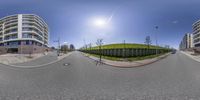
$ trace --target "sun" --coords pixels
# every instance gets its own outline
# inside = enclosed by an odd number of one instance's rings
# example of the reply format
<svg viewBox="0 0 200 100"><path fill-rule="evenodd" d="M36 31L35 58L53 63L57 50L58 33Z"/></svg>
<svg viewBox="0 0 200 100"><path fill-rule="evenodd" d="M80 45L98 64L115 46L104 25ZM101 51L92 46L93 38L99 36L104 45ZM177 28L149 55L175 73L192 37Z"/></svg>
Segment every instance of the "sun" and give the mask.
<svg viewBox="0 0 200 100"><path fill-rule="evenodd" d="M106 24L106 20L99 18L94 20L94 25L98 27L105 27L107 23Z"/></svg>

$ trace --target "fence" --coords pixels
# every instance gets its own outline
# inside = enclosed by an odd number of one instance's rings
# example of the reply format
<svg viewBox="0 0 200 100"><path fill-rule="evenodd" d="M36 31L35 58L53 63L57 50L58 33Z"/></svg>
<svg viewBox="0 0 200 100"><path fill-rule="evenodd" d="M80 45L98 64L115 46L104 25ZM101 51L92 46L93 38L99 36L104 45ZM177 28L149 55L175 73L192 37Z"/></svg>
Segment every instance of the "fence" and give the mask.
<svg viewBox="0 0 200 100"><path fill-rule="evenodd" d="M136 48L129 48L123 49L119 48L121 49L104 49L98 50L100 49L92 50L79 50L82 52L93 54L100 55L100 54L104 56L120 57L124 57L128 58L129 57L134 57L145 56L159 54L170 52L170 49L152 49L140 48L134 49Z"/></svg>

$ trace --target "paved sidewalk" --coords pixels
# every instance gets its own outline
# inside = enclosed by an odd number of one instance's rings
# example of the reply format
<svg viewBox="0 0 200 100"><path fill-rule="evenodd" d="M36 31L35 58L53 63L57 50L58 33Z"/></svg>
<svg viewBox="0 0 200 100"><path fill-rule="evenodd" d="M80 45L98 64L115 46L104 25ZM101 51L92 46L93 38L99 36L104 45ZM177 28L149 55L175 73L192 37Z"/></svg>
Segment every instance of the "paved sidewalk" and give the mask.
<svg viewBox="0 0 200 100"><path fill-rule="evenodd" d="M41 57L45 56L52 53L53 52L48 52L50 53L45 53L31 54L31 56L28 54L8 54L10 53L6 54L0 55L0 63L5 64L11 64L22 63L37 59Z"/></svg>
<svg viewBox="0 0 200 100"><path fill-rule="evenodd" d="M47 55L34 60L23 63L14 64L12 65L21 66L28 66L26 67L31 66L29 67L37 66L35 67L48 64L62 59L66 57L66 56L70 53L66 54L61 53L60 56L57 56L57 52L52 52L52 53Z"/></svg>
<svg viewBox="0 0 200 100"><path fill-rule="evenodd" d="M55 50L54 52L50 52L43 54L45 53L33 54L32 53L31 58L29 54L8 54L0 55L0 64L8 65L10 66L17 67L28 68L37 67L50 64L58 61L62 59L71 54L70 52L66 54L61 53L60 56L57 56L57 52Z"/></svg>
<svg viewBox="0 0 200 100"><path fill-rule="evenodd" d="M186 55L194 60L198 62L200 62L200 55L195 55L193 54L195 53L186 51L182 51L180 52Z"/></svg>
<svg viewBox="0 0 200 100"><path fill-rule="evenodd" d="M166 54L155 58L143 60L137 61L127 62L119 61L115 61L104 59L102 59L102 63L108 65L116 67L125 68L129 68L142 66L150 64L155 62L168 56L170 53L168 53ZM89 56L83 53L83 54L91 59L96 61L97 63L99 60L99 58L93 56Z"/></svg>
<svg viewBox="0 0 200 100"><path fill-rule="evenodd" d="M55 60L57 60L57 56L56 53L53 52L49 54L42 57L38 58L34 60L29 61L21 63L13 64L11 65L25 66L34 66L43 64L51 62Z"/></svg>

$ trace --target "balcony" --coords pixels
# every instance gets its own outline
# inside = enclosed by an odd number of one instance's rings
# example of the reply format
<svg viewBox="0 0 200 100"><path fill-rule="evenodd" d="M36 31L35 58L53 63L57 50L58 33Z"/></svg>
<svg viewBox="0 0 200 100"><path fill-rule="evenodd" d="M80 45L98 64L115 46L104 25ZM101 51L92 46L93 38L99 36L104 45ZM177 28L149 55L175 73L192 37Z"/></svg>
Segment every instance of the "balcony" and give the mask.
<svg viewBox="0 0 200 100"><path fill-rule="evenodd" d="M23 23L35 23L41 27L45 26L40 22L39 22L35 19L23 19Z"/></svg>
<svg viewBox="0 0 200 100"><path fill-rule="evenodd" d="M16 29L8 30L3 33L5 34L10 34L8 33L18 32L18 31L17 27Z"/></svg>
<svg viewBox="0 0 200 100"><path fill-rule="evenodd" d="M16 34L8 36L6 36L4 38L5 40L10 39L14 39L18 38Z"/></svg>
<svg viewBox="0 0 200 100"><path fill-rule="evenodd" d="M18 24L14 24L12 25L8 25L5 27L4 28L4 29L8 29L14 27L18 27Z"/></svg>
<svg viewBox="0 0 200 100"><path fill-rule="evenodd" d="M17 34L19 33L17 32L11 32L3 35L6 36Z"/></svg>
<svg viewBox="0 0 200 100"><path fill-rule="evenodd" d="M40 31L43 32L43 29L39 26L37 24L33 23L30 24L29 22L29 24L25 23L24 22L22 26L25 27L30 27L35 28Z"/></svg>
<svg viewBox="0 0 200 100"><path fill-rule="evenodd" d="M16 22L18 22L18 19L11 19L13 20L5 21L5 25Z"/></svg>
<svg viewBox="0 0 200 100"><path fill-rule="evenodd" d="M193 41L194 44L200 43L200 37L195 39Z"/></svg>
<svg viewBox="0 0 200 100"><path fill-rule="evenodd" d="M31 33L22 33L22 38L33 38L33 34Z"/></svg>
<svg viewBox="0 0 200 100"><path fill-rule="evenodd" d="M14 29L17 29L19 27L17 26L12 26L14 27L10 27L3 30L6 31Z"/></svg>
<svg viewBox="0 0 200 100"><path fill-rule="evenodd" d="M12 23L5 24L5 27L14 25L18 25L18 24L17 20L16 22L12 22Z"/></svg>
<svg viewBox="0 0 200 100"><path fill-rule="evenodd" d="M41 36L42 38L43 36L42 32L38 30L38 29L34 27L30 28L26 27L23 27L22 31L25 32L33 32Z"/></svg>

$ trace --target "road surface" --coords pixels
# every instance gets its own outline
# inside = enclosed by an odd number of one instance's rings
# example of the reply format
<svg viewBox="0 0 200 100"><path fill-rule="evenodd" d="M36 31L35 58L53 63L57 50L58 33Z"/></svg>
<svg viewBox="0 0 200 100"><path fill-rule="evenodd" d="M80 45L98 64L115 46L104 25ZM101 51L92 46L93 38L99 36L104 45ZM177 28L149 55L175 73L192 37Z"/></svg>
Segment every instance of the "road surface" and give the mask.
<svg viewBox="0 0 200 100"><path fill-rule="evenodd" d="M7 66L0 65L0 100L163 100L188 100L192 98L192 100L196 100L200 99L200 63L199 63L180 53L172 54L166 58L152 64L146 66L134 68L117 68L105 65L100 65L96 66L96 63L88 58L83 56L80 52L73 52L71 55L56 63L38 68L32 68L28 69L20 68L15 68ZM66 63L70 64L67 66L63 65Z"/></svg>

